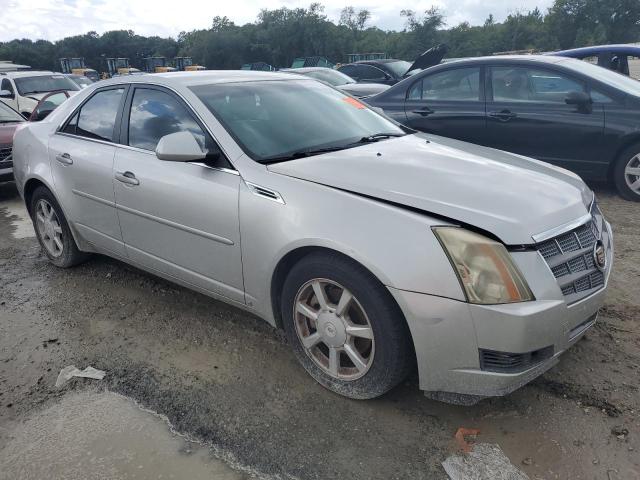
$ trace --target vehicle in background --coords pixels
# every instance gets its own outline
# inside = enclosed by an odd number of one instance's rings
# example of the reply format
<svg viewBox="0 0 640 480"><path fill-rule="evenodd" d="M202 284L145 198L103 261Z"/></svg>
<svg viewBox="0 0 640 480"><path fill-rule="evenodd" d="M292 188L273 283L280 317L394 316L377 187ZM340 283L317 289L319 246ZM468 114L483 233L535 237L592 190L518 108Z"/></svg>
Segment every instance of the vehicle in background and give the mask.
<svg viewBox="0 0 640 480"><path fill-rule="evenodd" d="M280 69L281 72L293 73L302 75L316 79L327 83L339 89L356 97L361 98L377 94L389 88L390 85L370 83L358 83L352 78L337 70L321 67L309 67L303 68Z"/></svg>
<svg viewBox="0 0 640 480"><path fill-rule="evenodd" d="M292 69L296 69L308 67L319 67L334 68L335 64L331 62L326 58L321 56L312 56L310 57L299 57L294 59L290 68Z"/></svg>
<svg viewBox="0 0 640 480"><path fill-rule="evenodd" d="M27 71L31 70L31 66L16 64L11 61L0 60L0 73L6 72L21 71Z"/></svg>
<svg viewBox="0 0 640 480"><path fill-rule="evenodd" d="M193 64L192 57L175 57L174 60L175 69L178 71L199 71L206 70L206 67L201 65Z"/></svg>
<svg viewBox="0 0 640 480"><path fill-rule="evenodd" d="M176 70L175 68L168 65L166 57L158 56L154 56L145 58L145 69L147 73L164 73L171 72Z"/></svg>
<svg viewBox="0 0 640 480"><path fill-rule="evenodd" d="M617 45L606 45L586 47L547 53L547 55L553 55L580 59L634 78L640 81L640 44L621 44Z"/></svg>
<svg viewBox="0 0 640 480"><path fill-rule="evenodd" d="M107 73L109 77L112 77L124 75L141 74L142 72L138 68L130 67L128 58L119 57L119 58L106 58L107 68Z"/></svg>
<svg viewBox="0 0 640 480"><path fill-rule="evenodd" d="M542 162L450 139L415 133L329 86L305 77L269 72L214 71L191 75L159 74L113 79L84 90L58 107L46 120L19 128L14 137L14 172L18 192L25 201L43 252L54 266L66 268L84 261L91 251L106 254L256 314L275 327L283 328L299 362L315 380L338 394L361 399L378 397L403 381L417 364L420 387L435 399L471 403L487 396L505 395L545 372L594 325L605 297L613 259L611 231L592 192L577 175Z"/></svg>
<svg viewBox="0 0 640 480"><path fill-rule="evenodd" d="M63 90L69 92L80 90L80 87L65 75L57 73L44 71L26 71L22 72L9 72L0 75L0 101L8 105L22 114L25 118L29 118L31 113L41 99L49 92Z"/></svg>
<svg viewBox="0 0 640 480"><path fill-rule="evenodd" d="M0 102L0 182L10 181L13 180L13 171L12 152L13 136L17 127L25 121L24 117L7 105Z"/></svg>
<svg viewBox="0 0 640 480"><path fill-rule="evenodd" d="M87 77L82 75L70 74L65 74L65 76L71 80L82 89L92 85L95 82L91 80L91 79Z"/></svg>
<svg viewBox="0 0 640 480"><path fill-rule="evenodd" d="M364 60L352 63L345 64L338 67L338 71L342 72L355 80L359 83L374 83L390 85L394 85L405 78L433 65L440 63L448 51L448 47L444 44L440 44L426 51L422 54L412 63L403 60L391 59Z"/></svg>
<svg viewBox="0 0 640 480"><path fill-rule="evenodd" d="M539 159L573 171L588 180L613 180L622 197L640 202L640 82L580 60L555 56L525 55L521 56L497 56L465 59L432 67L367 100L369 104L383 109L386 114L399 122L417 130L467 141Z"/></svg>
<svg viewBox="0 0 640 480"><path fill-rule="evenodd" d="M91 68L87 68L84 61L84 58L60 58L61 69L62 73L67 74L71 74L88 78L89 79L94 82L99 80L99 75L97 71Z"/></svg>
<svg viewBox="0 0 640 480"><path fill-rule="evenodd" d="M256 71L274 71L277 69L276 68L269 64L265 62L254 62L252 63L248 63L244 64L241 66L241 70Z"/></svg>
<svg viewBox="0 0 640 480"><path fill-rule="evenodd" d="M365 60L375 60L386 59L387 57L386 53L382 53L378 52L379 53L357 53L347 54L348 59L347 63L353 63Z"/></svg>
<svg viewBox="0 0 640 480"><path fill-rule="evenodd" d="M42 121L60 105L73 95L76 92L59 91L51 92L42 98L32 112L29 118L30 122Z"/></svg>

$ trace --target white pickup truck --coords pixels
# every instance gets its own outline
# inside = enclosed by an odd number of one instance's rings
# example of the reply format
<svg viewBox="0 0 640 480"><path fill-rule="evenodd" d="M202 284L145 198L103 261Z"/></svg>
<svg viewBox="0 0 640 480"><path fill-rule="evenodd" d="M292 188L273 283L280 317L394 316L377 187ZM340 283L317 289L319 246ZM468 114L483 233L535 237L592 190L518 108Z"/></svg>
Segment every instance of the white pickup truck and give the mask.
<svg viewBox="0 0 640 480"><path fill-rule="evenodd" d="M0 101L1 101L28 118L31 113L43 96L53 91L61 91L74 92L80 90L80 87L64 75L48 71L18 71L16 72L8 72L0 74Z"/></svg>

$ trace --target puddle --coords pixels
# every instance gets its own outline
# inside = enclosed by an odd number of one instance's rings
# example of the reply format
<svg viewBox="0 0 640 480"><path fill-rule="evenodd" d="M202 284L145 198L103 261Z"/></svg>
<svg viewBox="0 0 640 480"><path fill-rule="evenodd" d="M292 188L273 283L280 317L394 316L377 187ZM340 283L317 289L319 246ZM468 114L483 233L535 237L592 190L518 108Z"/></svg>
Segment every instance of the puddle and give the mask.
<svg viewBox="0 0 640 480"><path fill-rule="evenodd" d="M12 236L17 239L26 238L31 238L35 237L35 234L32 222L27 212L23 202L20 198L16 198L3 202L1 207L5 209L5 213L10 220L10 224L14 227L14 231L12 232Z"/></svg>
<svg viewBox="0 0 640 480"><path fill-rule="evenodd" d="M170 430L168 423L158 415L140 408L130 400L114 393L72 393L65 396L55 405L30 415L26 420L16 425L2 436L9 441L0 451L0 479L63 479L67 480L116 479L141 479L242 480L254 477L230 468L228 464L214 457L209 448L181 437Z"/></svg>

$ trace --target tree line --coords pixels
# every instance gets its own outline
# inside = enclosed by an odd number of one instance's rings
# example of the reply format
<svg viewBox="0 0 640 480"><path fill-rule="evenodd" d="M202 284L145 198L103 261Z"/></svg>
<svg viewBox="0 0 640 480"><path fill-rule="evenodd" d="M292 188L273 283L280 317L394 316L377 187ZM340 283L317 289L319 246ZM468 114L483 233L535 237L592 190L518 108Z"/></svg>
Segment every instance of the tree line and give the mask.
<svg viewBox="0 0 640 480"><path fill-rule="evenodd" d="M398 13L406 20L402 31L387 31L371 25L371 14L367 9L344 8L337 23L329 20L321 3L313 3L307 8L261 9L255 22L239 26L226 17L215 16L209 28L180 33L177 38L145 37L128 30L110 31L101 34L90 32L56 41L20 39L0 43L0 59L29 65L37 69L60 70L58 59L64 57L84 57L87 65L100 71L106 70L105 59L109 57L128 57L132 66L143 68L145 57L158 55L171 59L177 56L191 56L194 62L212 69L237 69L244 63L263 61L277 67L288 67L296 57L323 56L334 62L345 62L347 53L384 52L390 57L412 60L423 51L438 43L449 45L449 57L480 56L504 51L525 50L546 51L598 44L640 42L640 0L556 0L545 14L538 9L512 13L502 22L496 22L490 14L483 25L473 26L467 22L445 29L445 17L442 11L435 7L423 12L404 10Z"/></svg>

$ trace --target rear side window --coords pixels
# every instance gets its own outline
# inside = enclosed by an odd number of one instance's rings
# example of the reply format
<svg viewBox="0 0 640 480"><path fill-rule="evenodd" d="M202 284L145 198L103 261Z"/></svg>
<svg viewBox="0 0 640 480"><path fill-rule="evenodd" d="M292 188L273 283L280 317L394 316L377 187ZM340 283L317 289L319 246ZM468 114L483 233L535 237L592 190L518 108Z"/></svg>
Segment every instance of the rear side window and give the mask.
<svg viewBox="0 0 640 480"><path fill-rule="evenodd" d="M492 67L491 74L494 101L545 103L554 103L565 104L566 95L570 92L586 92L584 85L558 72L534 68L520 67Z"/></svg>
<svg viewBox="0 0 640 480"><path fill-rule="evenodd" d="M188 131L192 133L202 148L206 148L206 135L202 129L184 105L171 95L160 90L144 88L136 88L132 101L129 122L129 146L154 151L161 138L166 135L182 131Z"/></svg>
<svg viewBox="0 0 640 480"><path fill-rule="evenodd" d="M123 87L117 89L105 90L97 92L88 100L67 124L62 131L87 138L113 142L114 140L114 133L116 120L124 91Z"/></svg>
<svg viewBox="0 0 640 480"><path fill-rule="evenodd" d="M458 68L435 73L425 77L414 85L409 92L408 99L413 100L477 101L480 101L480 68L476 67L469 68Z"/></svg>

